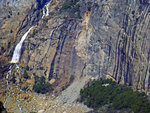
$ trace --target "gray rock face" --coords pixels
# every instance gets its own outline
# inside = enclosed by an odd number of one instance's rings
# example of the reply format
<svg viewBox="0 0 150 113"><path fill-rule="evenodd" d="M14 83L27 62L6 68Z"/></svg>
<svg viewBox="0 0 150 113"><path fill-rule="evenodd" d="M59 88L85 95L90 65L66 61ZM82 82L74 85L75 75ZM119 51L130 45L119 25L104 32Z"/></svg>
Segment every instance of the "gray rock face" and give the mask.
<svg viewBox="0 0 150 113"><path fill-rule="evenodd" d="M25 6L25 5L29 4L34 0L1 0L0 3L0 5L1 7L12 6L14 7L15 6L19 8L19 6ZM21 8L22 7L20 7L20 8Z"/></svg>
<svg viewBox="0 0 150 113"><path fill-rule="evenodd" d="M148 4L146 3L150 4L150 0L140 0L140 3L144 4Z"/></svg>
<svg viewBox="0 0 150 113"><path fill-rule="evenodd" d="M27 6L28 5L35 3L33 4L39 4L37 5L42 6L48 1L50 0L0 0L0 8L6 7L10 6L11 7L21 8L20 9Z"/></svg>
<svg viewBox="0 0 150 113"><path fill-rule="evenodd" d="M49 35L45 34L43 39L38 33L34 42L29 41L30 47L36 46L34 49L27 52L28 56L25 55L26 59L21 61L30 66L32 71L34 70L38 74L45 75L50 78L55 76L59 78L65 76L80 76L84 75L93 76L99 76L103 77L109 75L117 80L118 83L127 84L131 86L135 89L142 90L149 92L149 39L150 35L149 20L150 19L149 14L150 10L149 1L127 0L120 0L102 1L96 0L98 1L91 1L98 5L98 7L91 3L91 11L85 12L88 5L86 5L81 8L81 12L84 12L83 21L78 24L76 20L76 22L66 18L62 19L57 19L51 23L46 23L51 29L47 30ZM88 4L88 1L80 1L81 4ZM54 23L59 23L55 26L52 26L56 24ZM73 45L68 47L68 44ZM43 40L41 44L41 40Z"/></svg>
<svg viewBox="0 0 150 113"><path fill-rule="evenodd" d="M124 1L118 0L120 1L111 0L113 1L110 1L99 3L100 6L99 9L94 9L90 21L94 32L92 36L91 37L91 45L95 45L91 47L95 47L100 50L101 49L103 50L105 54L104 61L100 57L100 55L98 59L99 52L94 51L90 51L92 55L91 58L96 59L95 62L91 61L93 66L92 65L93 68L98 61L100 62L100 67L98 64L96 70L99 66L101 76L104 75L109 74L116 79L118 83L128 84L129 85L134 87L132 88L139 90L143 90L147 92L149 92L149 56L150 56L149 52L150 48L149 46L150 40L149 41L150 36L150 32L149 34L150 28L149 26L150 22L150 8L149 1ZM100 44L96 46L96 42ZM95 71L98 72L98 70Z"/></svg>
<svg viewBox="0 0 150 113"><path fill-rule="evenodd" d="M137 90L143 90L148 93L150 89L149 86L149 63L150 49L149 45L150 41L150 24L150 9L149 0L93 0L88 1L80 0L79 3L81 7L80 8L83 19L71 18L69 14L64 12L55 14L43 19L39 21L39 25L34 29L38 31L34 36L30 35L24 44L20 64L23 67L29 67L29 70L31 73L35 73L42 76L45 75L48 79L55 78L59 80L66 77L67 78L87 75L88 76L97 76L104 77L108 75L116 79L118 83L126 84L131 86ZM8 4L18 4L22 2L21 0L19 1L12 1ZM6 4L10 1L1 1L1 4ZM46 1L37 1L38 3L42 4ZM32 19L37 17L36 13L35 15L32 15ZM13 47L9 49L13 52ZM55 5L55 1L53 1L53 5ZM28 22L30 21L25 21L24 24ZM27 4L30 1L26 1ZM65 80L68 82L69 80Z"/></svg>
<svg viewBox="0 0 150 113"><path fill-rule="evenodd" d="M10 61L15 47L25 32L36 23L38 25L33 28L24 42L22 48L21 58L18 64L23 73L24 69L30 75L46 76L47 81L52 80L51 83L55 86L55 90L58 92L67 87L74 80L80 80L83 82L81 78L89 78L86 76L103 77L110 77L115 79L119 84L126 84L130 86L135 90L145 91L148 95L150 92L150 42L150 0L79 0L78 4L80 4L80 12L82 19L76 17L77 13L72 13L71 8L65 11L60 10L63 0L53 0L51 5L48 7L50 12L49 16L42 17L42 8L46 1L47 0L25 0L1 0L0 3L0 19L3 21L0 21L0 78L3 78L10 66L9 61ZM14 69L11 73L16 73ZM66 99L65 96L60 99ZM72 100L74 98L68 97Z"/></svg>

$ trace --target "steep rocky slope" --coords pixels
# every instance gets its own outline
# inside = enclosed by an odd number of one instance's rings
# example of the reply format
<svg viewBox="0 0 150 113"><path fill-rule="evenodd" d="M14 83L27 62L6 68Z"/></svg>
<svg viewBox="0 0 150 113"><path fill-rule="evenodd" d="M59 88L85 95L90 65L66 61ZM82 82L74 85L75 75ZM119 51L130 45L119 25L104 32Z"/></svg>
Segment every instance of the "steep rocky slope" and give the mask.
<svg viewBox="0 0 150 113"><path fill-rule="evenodd" d="M8 82L14 77L19 81L14 84L10 83L13 89L12 94L18 92L22 93L26 93L31 96L26 97L29 102L33 103L36 94L31 95L34 82L33 75L45 76L50 83L55 87L56 96L59 95L63 88L67 90L59 97L66 98L63 94L66 94L72 88L71 83L76 83L81 78L82 82L88 81L88 78L93 77L113 77L118 83L130 85L133 89L143 91L149 95L150 90L149 85L149 70L150 45L149 47L150 39L150 0L80 0L71 6L65 6L62 0L53 0L49 6L49 15L42 18L42 14L44 5L47 1L24 0L14 1L9 0L7 1L1 0L0 3L1 7L0 18L3 21L0 21L0 69L1 85L1 89L6 88L6 84L5 79L10 66L12 64L12 72ZM22 47L21 57L18 64L20 72L16 72L17 65L8 63L11 59L15 47L23 35L32 26L36 26L31 30ZM23 74L25 69L31 78L27 81L22 79ZM27 88L26 92L14 91L16 85L22 89ZM5 91L2 91L0 100L5 101ZM12 108L18 108L14 106L8 110L16 111ZM17 96L11 96L15 99L12 102L16 101ZM28 106L32 111L34 106ZM44 109L48 112L47 104ZM82 84L80 88L81 88L85 85ZM78 94L79 90L78 91L74 94ZM24 108L25 112L28 109ZM34 109L41 110L37 108Z"/></svg>

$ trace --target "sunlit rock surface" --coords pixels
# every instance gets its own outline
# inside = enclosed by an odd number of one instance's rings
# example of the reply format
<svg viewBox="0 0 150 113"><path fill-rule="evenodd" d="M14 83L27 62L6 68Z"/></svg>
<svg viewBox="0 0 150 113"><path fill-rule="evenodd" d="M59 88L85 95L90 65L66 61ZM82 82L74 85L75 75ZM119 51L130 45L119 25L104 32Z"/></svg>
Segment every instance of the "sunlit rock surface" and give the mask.
<svg viewBox="0 0 150 113"><path fill-rule="evenodd" d="M30 112L30 111L41 112L53 112L60 113L65 112L76 113L76 110L83 112L91 110L75 102L74 102L78 97L80 89L88 82L90 78L107 77L115 79L118 83L130 85L135 90L144 91L149 95L150 90L149 83L149 77L150 37L150 0L86 0L88 1L79 0L78 4L80 4L80 12L82 19L75 17L76 14L69 13L69 11L61 11L63 0L52 0L50 5L44 6L50 1L36 1L32 0L30 1L26 0L26 1L21 0L8 3L1 0L0 3L1 6L0 15L0 40L0 72L1 82L0 83L1 87L0 99L3 103L7 98L9 104L5 104L8 111L15 112L19 112L20 110ZM47 81L52 84L55 88L54 92L46 95L38 95L33 92L34 78L34 74L41 76L45 76ZM32 29L24 41L21 50L20 58L17 64L20 67L16 69L16 64L8 64L11 60L16 46L20 41L22 37L33 25L38 25ZM8 79L10 82L9 86L11 86L11 92L5 91L6 85L6 76L10 66L12 65L12 74ZM23 79L24 70L26 70L29 76L29 80ZM50 13L43 17L43 10L47 10L48 8ZM11 82L13 75L16 79L16 83ZM48 11L44 11L45 15ZM21 89L26 89L25 91ZM8 96L10 92L10 96ZM70 103L70 107L68 107Z"/></svg>

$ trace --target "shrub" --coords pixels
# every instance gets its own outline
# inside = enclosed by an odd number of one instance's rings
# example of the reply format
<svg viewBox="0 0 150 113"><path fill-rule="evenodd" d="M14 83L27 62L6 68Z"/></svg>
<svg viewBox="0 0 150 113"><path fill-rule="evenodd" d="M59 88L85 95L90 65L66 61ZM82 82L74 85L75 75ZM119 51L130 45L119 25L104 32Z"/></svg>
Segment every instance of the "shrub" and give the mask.
<svg viewBox="0 0 150 113"><path fill-rule="evenodd" d="M12 47L11 46L11 42L8 42L8 48Z"/></svg>
<svg viewBox="0 0 150 113"><path fill-rule="evenodd" d="M66 1L68 2L64 2L64 4L62 6L61 10L66 10L72 7L73 5L74 4L70 1Z"/></svg>
<svg viewBox="0 0 150 113"><path fill-rule="evenodd" d="M59 9L58 5L57 7L56 5L55 10L58 11Z"/></svg>
<svg viewBox="0 0 150 113"><path fill-rule="evenodd" d="M52 87L49 83L45 81L45 77L43 75L42 77L38 78L40 77L36 77L35 82L36 80L34 87L33 88L35 92L44 94L48 92L52 91Z"/></svg>
<svg viewBox="0 0 150 113"><path fill-rule="evenodd" d="M23 78L28 79L29 77L27 71L25 69L23 76Z"/></svg>
<svg viewBox="0 0 150 113"><path fill-rule="evenodd" d="M28 65L27 65L25 69L28 71L30 69Z"/></svg>
<svg viewBox="0 0 150 113"><path fill-rule="evenodd" d="M96 3L95 2L93 6L97 8L100 6Z"/></svg>
<svg viewBox="0 0 150 113"><path fill-rule="evenodd" d="M37 34L35 33L38 33L38 31L34 29L32 35L31 33L31 37L33 37Z"/></svg>
<svg viewBox="0 0 150 113"><path fill-rule="evenodd" d="M9 18L12 16L8 15L8 19Z"/></svg>
<svg viewBox="0 0 150 113"><path fill-rule="evenodd" d="M53 16L55 13L54 12L50 12L49 15Z"/></svg>
<svg viewBox="0 0 150 113"><path fill-rule="evenodd" d="M91 11L92 6L92 2L88 2L87 5L88 5L87 8L88 11Z"/></svg>
<svg viewBox="0 0 150 113"><path fill-rule="evenodd" d="M71 13L80 12L80 8L79 10L80 6L78 3L77 5L74 5L76 6L71 9Z"/></svg>
<svg viewBox="0 0 150 113"><path fill-rule="evenodd" d="M10 33L13 33L13 30L11 28Z"/></svg>
<svg viewBox="0 0 150 113"><path fill-rule="evenodd" d="M62 6L61 10L65 10L70 9L70 8L75 6L79 0L69 0L65 2L64 2Z"/></svg>
<svg viewBox="0 0 150 113"><path fill-rule="evenodd" d="M80 11L80 6L77 2L80 0L70 0L65 2L64 1L64 5L63 3L61 10L60 8L61 11L66 11L66 10L71 13L69 14L72 15L74 17L78 17L80 19L81 18Z"/></svg>
<svg viewBox="0 0 150 113"><path fill-rule="evenodd" d="M13 75L11 80L14 84L16 82L15 75Z"/></svg>
<svg viewBox="0 0 150 113"><path fill-rule="evenodd" d="M41 67L40 66L40 70L43 70L45 68Z"/></svg>

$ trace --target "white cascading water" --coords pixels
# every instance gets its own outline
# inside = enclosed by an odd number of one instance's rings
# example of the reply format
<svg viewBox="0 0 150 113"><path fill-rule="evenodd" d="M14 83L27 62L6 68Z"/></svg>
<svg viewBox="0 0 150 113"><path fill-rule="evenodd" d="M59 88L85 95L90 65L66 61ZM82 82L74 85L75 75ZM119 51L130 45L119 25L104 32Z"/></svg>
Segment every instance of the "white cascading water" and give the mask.
<svg viewBox="0 0 150 113"><path fill-rule="evenodd" d="M43 13L42 18L44 18L46 14L45 12L46 12L45 8L43 8Z"/></svg>
<svg viewBox="0 0 150 113"><path fill-rule="evenodd" d="M20 58L22 45L28 34L30 32L33 27L31 27L23 36L21 39L21 40L17 45L15 48L12 59L10 63L17 63L18 62Z"/></svg>
<svg viewBox="0 0 150 113"><path fill-rule="evenodd" d="M49 16L49 5L51 4L51 0L46 6L46 11L47 9L46 16Z"/></svg>
<svg viewBox="0 0 150 113"><path fill-rule="evenodd" d="M43 14L42 18L46 17L44 16L49 16L49 6L51 3L51 1L49 2L44 6L43 10Z"/></svg>

